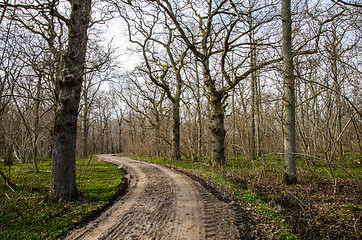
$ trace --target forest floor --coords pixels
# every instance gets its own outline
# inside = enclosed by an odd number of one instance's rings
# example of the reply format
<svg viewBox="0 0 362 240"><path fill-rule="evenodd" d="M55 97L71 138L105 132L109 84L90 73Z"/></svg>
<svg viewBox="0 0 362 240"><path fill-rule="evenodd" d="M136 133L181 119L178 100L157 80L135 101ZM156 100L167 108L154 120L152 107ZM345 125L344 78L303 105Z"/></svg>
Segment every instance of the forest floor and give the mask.
<svg viewBox="0 0 362 240"><path fill-rule="evenodd" d="M355 181L338 179L335 184L331 184L331 179L326 178L312 179L307 179L300 181L297 185L286 186L269 180L281 178L279 176L273 176L273 174L268 174L269 178L250 177L250 175L242 174L235 174L232 178L233 182L238 183L246 189L251 189L253 193L257 195L261 201L266 203L268 207L272 208L275 214L281 217L292 233L302 239L362 239L362 211L361 198L362 194L361 187ZM250 188L251 184L254 187Z"/></svg>

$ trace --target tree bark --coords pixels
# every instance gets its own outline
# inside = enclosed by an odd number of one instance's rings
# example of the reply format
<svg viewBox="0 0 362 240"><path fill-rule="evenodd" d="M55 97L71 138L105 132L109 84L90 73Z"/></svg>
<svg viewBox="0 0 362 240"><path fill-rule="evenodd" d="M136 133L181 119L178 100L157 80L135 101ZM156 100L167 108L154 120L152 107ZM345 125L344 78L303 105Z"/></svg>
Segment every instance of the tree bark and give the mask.
<svg viewBox="0 0 362 240"><path fill-rule="evenodd" d="M197 62L195 60L195 65L196 85L196 93L197 121L197 153L195 158L196 160L203 155L202 148L203 147L202 140L203 131L202 124L202 112L201 97L201 93L200 88L201 88Z"/></svg>
<svg viewBox="0 0 362 240"><path fill-rule="evenodd" d="M213 164L223 166L225 163L225 152L224 148L225 140L224 117L224 107L222 101L224 95L218 92L211 96L211 107L212 111L211 116L212 123L211 130L213 138L212 141L214 146L213 151Z"/></svg>
<svg viewBox="0 0 362 240"><path fill-rule="evenodd" d="M39 172L38 161L37 163L38 153L38 146L39 128L40 117L39 114L40 107L41 87L41 81L42 77L40 75L37 84L36 96L35 105L35 114L34 131L33 150L33 168L34 172Z"/></svg>
<svg viewBox="0 0 362 240"><path fill-rule="evenodd" d="M180 109L180 101L175 101L173 104L173 147L172 159L178 161L180 160L180 113L179 115Z"/></svg>
<svg viewBox="0 0 362 240"><path fill-rule="evenodd" d="M257 154L256 150L257 146L256 131L256 97L257 91L256 72L252 72L251 75L251 122L251 159L255 161ZM252 12L253 8L252 4L249 0L250 9L249 18L248 22L250 31L249 35L250 47L250 68L254 68L256 65L256 53L254 44L253 44L255 40L254 38L253 23Z"/></svg>
<svg viewBox="0 0 362 240"><path fill-rule="evenodd" d="M286 167L284 173L282 181L287 184L292 184L297 182L296 165L296 157L295 134L295 102L294 83L293 64L292 41L291 36L292 32L291 9L291 0L282 0L282 30L283 34L282 38L283 58L284 89L284 98L283 98L285 107L284 120L284 155Z"/></svg>
<svg viewBox="0 0 362 240"><path fill-rule="evenodd" d="M256 82L256 73L254 72L252 73L251 74L251 109L252 113L251 116L252 120L251 143L251 159L255 160L257 156L257 152L256 150L257 146L256 129L256 91L257 93L256 87L257 89ZM251 68L255 66L255 62L254 53L255 55L252 44L251 47L251 55L250 53Z"/></svg>
<svg viewBox="0 0 362 240"><path fill-rule="evenodd" d="M53 139L54 141L52 159L52 171L50 193L50 199L57 201L65 201L77 198L78 194L76 183L76 168L75 164L76 152L77 120L81 89L82 85L86 51L88 38L87 33L90 18L91 0L69 0L71 7L71 15L67 22L68 30L68 46L64 58L64 63L63 78L57 82L59 89L59 94L56 100L56 110L53 131Z"/></svg>
<svg viewBox="0 0 362 240"><path fill-rule="evenodd" d="M121 109L119 116L117 112L116 111L117 116L118 130L118 143L117 150L118 148L117 152L120 153L123 151L122 140L122 135L123 119L123 113Z"/></svg>
<svg viewBox="0 0 362 240"><path fill-rule="evenodd" d="M83 145L83 156L88 156L88 146L89 128L89 106L88 97L88 93L83 90L84 94L84 106L82 123L83 127L82 135ZM84 84L84 88L86 88L86 84Z"/></svg>
<svg viewBox="0 0 362 240"><path fill-rule="evenodd" d="M122 153L123 150L122 145L122 123L119 123L118 139L118 153Z"/></svg>

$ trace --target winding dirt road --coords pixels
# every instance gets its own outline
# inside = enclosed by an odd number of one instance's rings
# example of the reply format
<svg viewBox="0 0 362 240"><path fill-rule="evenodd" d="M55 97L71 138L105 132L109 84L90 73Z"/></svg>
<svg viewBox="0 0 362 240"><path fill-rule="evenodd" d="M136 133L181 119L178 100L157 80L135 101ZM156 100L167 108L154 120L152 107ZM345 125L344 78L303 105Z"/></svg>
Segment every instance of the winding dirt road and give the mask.
<svg viewBox="0 0 362 240"><path fill-rule="evenodd" d="M126 194L122 197L111 207L97 218L82 228L73 230L65 239L170 239L185 239L189 240L208 239L241 239L236 224L238 220L236 212L232 205L219 200L198 182L183 174L170 168L155 164L108 155L100 155L100 160L118 165L128 171L129 188Z"/></svg>

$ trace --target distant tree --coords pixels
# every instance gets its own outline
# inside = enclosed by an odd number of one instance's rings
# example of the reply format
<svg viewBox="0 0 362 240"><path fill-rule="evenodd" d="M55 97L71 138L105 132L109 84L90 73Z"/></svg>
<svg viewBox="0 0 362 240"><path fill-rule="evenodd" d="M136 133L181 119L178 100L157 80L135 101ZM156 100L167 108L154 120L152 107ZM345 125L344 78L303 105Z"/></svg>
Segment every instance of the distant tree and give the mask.
<svg viewBox="0 0 362 240"><path fill-rule="evenodd" d="M122 77L123 81L112 86L112 87L119 97L130 109L134 114L129 115L130 118L134 118L133 122L123 119L130 124L135 132L140 131L140 136L139 136L142 148L138 153L146 151L147 155L152 153L158 156L166 155L169 152L164 150L164 143L167 144L169 150L172 145L167 138L167 131L163 131L162 127L165 120L166 110L164 109L166 97L166 93L160 87L148 82L149 78L148 74L137 68L133 72L126 74ZM151 132L151 138L147 143L149 129ZM149 146L153 149L147 149L146 146Z"/></svg>
<svg viewBox="0 0 362 240"><path fill-rule="evenodd" d="M113 56L113 49L109 44L106 49L102 49L100 40L105 40L98 37L97 39L91 39L88 44L88 51L86 63L82 89L80 106L80 110L82 141L82 155L87 157L91 153L89 147L89 130L93 122L91 118L92 108L100 92L102 84L110 80L111 78L111 72L115 71L113 64L114 61Z"/></svg>

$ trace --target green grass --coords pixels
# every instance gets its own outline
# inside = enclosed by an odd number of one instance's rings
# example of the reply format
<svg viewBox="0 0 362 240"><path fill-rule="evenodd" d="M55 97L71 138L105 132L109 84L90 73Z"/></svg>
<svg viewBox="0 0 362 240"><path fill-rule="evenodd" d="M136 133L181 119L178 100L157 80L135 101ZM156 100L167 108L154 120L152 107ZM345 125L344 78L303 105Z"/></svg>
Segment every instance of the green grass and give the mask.
<svg viewBox="0 0 362 240"><path fill-rule="evenodd" d="M31 164L21 164L16 161L10 169L10 175L12 183L17 184L14 188L15 192L11 191L5 184L2 178L0 182L0 239L53 239L62 234L73 224L79 221L90 212L97 209L107 203L116 190L116 186L121 182L122 177L121 173L116 166L107 163L99 162L94 158L90 159L82 159L77 161L77 183L78 189L81 193L81 200L64 203L45 201L50 185L50 180L51 160L44 160L39 163L40 173L31 172ZM4 172L8 172L8 168L0 164L0 169Z"/></svg>

